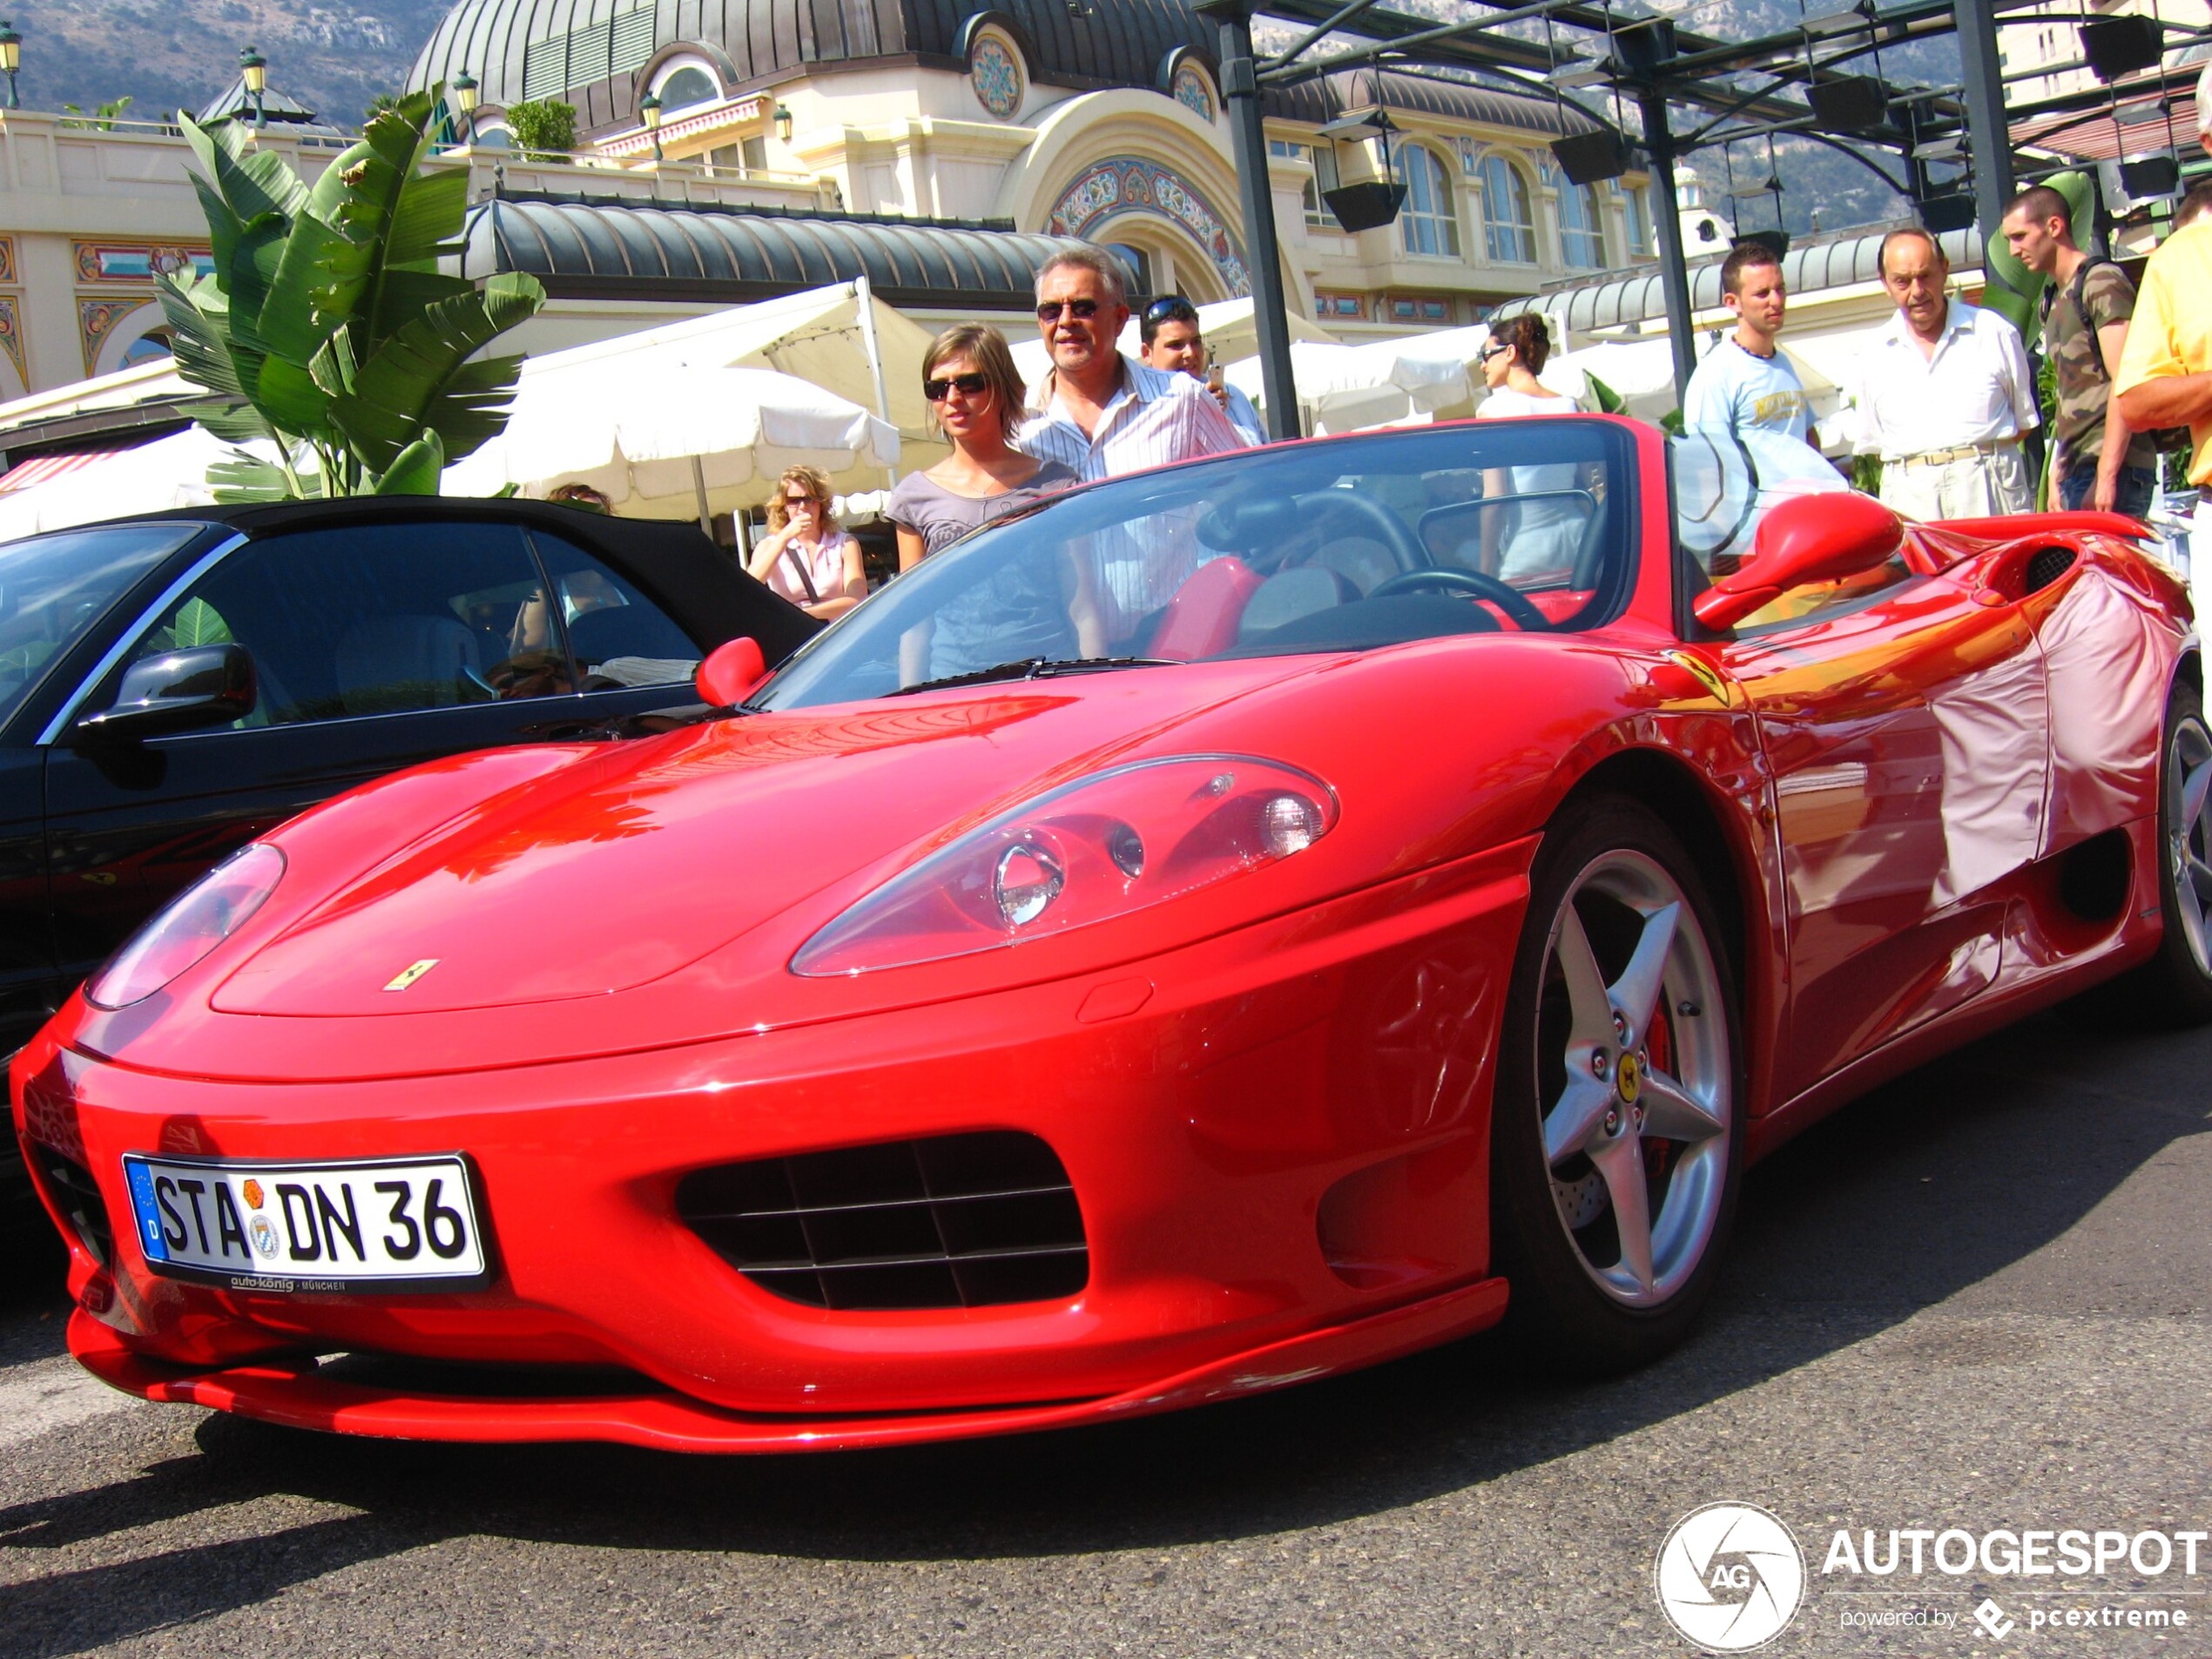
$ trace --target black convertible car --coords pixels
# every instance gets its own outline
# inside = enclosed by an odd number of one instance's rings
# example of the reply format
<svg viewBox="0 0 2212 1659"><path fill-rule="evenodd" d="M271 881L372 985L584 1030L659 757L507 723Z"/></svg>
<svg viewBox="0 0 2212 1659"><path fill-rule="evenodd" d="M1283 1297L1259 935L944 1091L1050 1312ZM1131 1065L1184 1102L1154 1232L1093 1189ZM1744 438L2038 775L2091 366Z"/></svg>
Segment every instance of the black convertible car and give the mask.
<svg viewBox="0 0 2212 1659"><path fill-rule="evenodd" d="M752 635L772 664L820 625L745 575L693 525L617 519L539 502L414 498L211 509L98 523L0 545L0 1054L11 1054L147 914L230 851L310 805L379 774L452 752L604 731L627 717L695 700L689 683L700 658L732 637ZM0 1158L0 1186L21 1173L10 1155Z"/></svg>

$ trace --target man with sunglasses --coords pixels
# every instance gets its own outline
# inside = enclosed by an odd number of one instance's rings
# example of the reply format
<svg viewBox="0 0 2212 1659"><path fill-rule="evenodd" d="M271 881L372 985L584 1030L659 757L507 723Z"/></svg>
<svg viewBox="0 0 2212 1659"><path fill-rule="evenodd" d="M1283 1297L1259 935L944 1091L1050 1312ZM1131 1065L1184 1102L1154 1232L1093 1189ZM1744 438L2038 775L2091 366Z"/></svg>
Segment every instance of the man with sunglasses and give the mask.
<svg viewBox="0 0 2212 1659"><path fill-rule="evenodd" d="M1086 482L1154 467L1246 448L1224 412L1201 384L1186 374L1163 372L1120 353L1116 343L1130 315L1120 268L1108 254L1089 249L1070 249L1049 260L1036 277L1036 316L1054 366L1042 381L1029 390L1032 415L1015 447L1040 459L1060 462Z"/></svg>
<svg viewBox="0 0 2212 1659"><path fill-rule="evenodd" d="M1203 340L1198 313L1189 300L1176 294L1155 299L1140 315L1140 336L1143 361L1152 368L1186 374L1205 385L1209 393L1224 409L1246 446L1258 446L1266 442L1258 416L1244 392L1208 374L1211 354Z"/></svg>

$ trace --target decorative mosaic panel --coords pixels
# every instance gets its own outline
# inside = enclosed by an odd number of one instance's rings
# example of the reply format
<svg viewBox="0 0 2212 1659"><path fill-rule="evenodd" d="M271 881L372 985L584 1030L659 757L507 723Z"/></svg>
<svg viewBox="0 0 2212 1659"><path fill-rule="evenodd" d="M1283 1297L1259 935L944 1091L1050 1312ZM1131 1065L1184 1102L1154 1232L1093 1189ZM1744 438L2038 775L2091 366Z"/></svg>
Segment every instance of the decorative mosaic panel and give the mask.
<svg viewBox="0 0 2212 1659"><path fill-rule="evenodd" d="M152 281L156 274L180 272L188 263L197 274L205 275L213 271L212 249L165 246L79 242L71 244L78 280L84 282Z"/></svg>
<svg viewBox="0 0 2212 1659"><path fill-rule="evenodd" d="M1053 207L1046 227L1050 233L1096 239L1093 232L1111 220L1131 214L1168 219L1193 236L1215 264L1231 296L1249 294L1250 282L1241 248L1230 236L1227 219L1216 211L1202 192L1180 173L1147 159L1125 156L1107 158L1091 165L1071 184Z"/></svg>
<svg viewBox="0 0 2212 1659"><path fill-rule="evenodd" d="M1216 108L1212 91L1204 73L1194 65L1186 64L1176 70L1171 84L1172 97L1209 124L1215 120Z"/></svg>
<svg viewBox="0 0 2212 1659"><path fill-rule="evenodd" d="M0 236L0 282L14 282L17 279L17 266L14 238L7 236Z"/></svg>
<svg viewBox="0 0 2212 1659"><path fill-rule="evenodd" d="M977 43L971 56L970 76L972 87L985 109L1001 119L1011 118L1021 105L1024 89L1023 73L1012 51L998 37L986 34Z"/></svg>
<svg viewBox="0 0 2212 1659"><path fill-rule="evenodd" d="M16 369L19 381L27 387L29 378L24 361L21 327L17 300L10 297L0 297L0 350L4 350ZM9 267L12 273L12 260Z"/></svg>
<svg viewBox="0 0 2212 1659"><path fill-rule="evenodd" d="M127 297L78 300L83 358L87 376L94 373L102 347L123 320L147 306L147 300L138 295Z"/></svg>

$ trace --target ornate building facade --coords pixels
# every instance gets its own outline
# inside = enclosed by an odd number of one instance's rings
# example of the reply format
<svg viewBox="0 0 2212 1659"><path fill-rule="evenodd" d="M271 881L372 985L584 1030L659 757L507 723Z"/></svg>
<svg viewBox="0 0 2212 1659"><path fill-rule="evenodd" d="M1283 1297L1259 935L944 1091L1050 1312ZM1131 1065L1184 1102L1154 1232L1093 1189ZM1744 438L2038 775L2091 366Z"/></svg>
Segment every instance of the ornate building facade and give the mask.
<svg viewBox="0 0 2212 1659"><path fill-rule="evenodd" d="M574 106L590 160L675 180L768 185L806 179L851 213L1080 238L1116 247L1144 290L1216 300L1248 291L1248 252L1210 28L1184 0L1002 0L967 7L901 0L461 0L417 58L410 84L428 87L469 72L482 87L474 136L480 149L511 144L508 111L523 99L557 98ZM1344 338L1475 321L1491 304L1578 274L1630 266L1652 253L1650 217L1641 177L1593 187L1571 185L1553 166L1548 141L1590 125L1578 111L1516 92L1406 73L1339 75L1271 94L1266 125L1284 274L1294 306ZM1327 190L1382 176L1376 141L1332 141L1322 127L1379 105L1399 128L1387 165L1407 194L1397 223L1354 234L1339 229L1323 199Z"/></svg>

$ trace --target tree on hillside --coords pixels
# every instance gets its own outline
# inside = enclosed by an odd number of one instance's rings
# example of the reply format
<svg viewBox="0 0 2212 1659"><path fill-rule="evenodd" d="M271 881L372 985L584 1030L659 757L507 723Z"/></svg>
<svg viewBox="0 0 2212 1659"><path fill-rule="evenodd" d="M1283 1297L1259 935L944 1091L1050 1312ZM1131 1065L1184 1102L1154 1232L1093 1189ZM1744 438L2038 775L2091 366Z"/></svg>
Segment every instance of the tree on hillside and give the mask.
<svg viewBox="0 0 2212 1659"><path fill-rule="evenodd" d="M468 196L465 170L427 170L436 92L413 92L370 122L362 139L339 155L311 188L276 153L253 146L241 123L207 128L179 115L199 167L194 180L212 241L212 272L163 278L159 287L180 374L213 395L189 407L199 422L232 444L266 444L273 461L241 448L209 473L221 501L376 494L436 494L443 466L471 452L503 427L521 358L469 359L482 347L537 312L546 296L535 277L502 273L477 286L439 266L460 250Z"/></svg>

